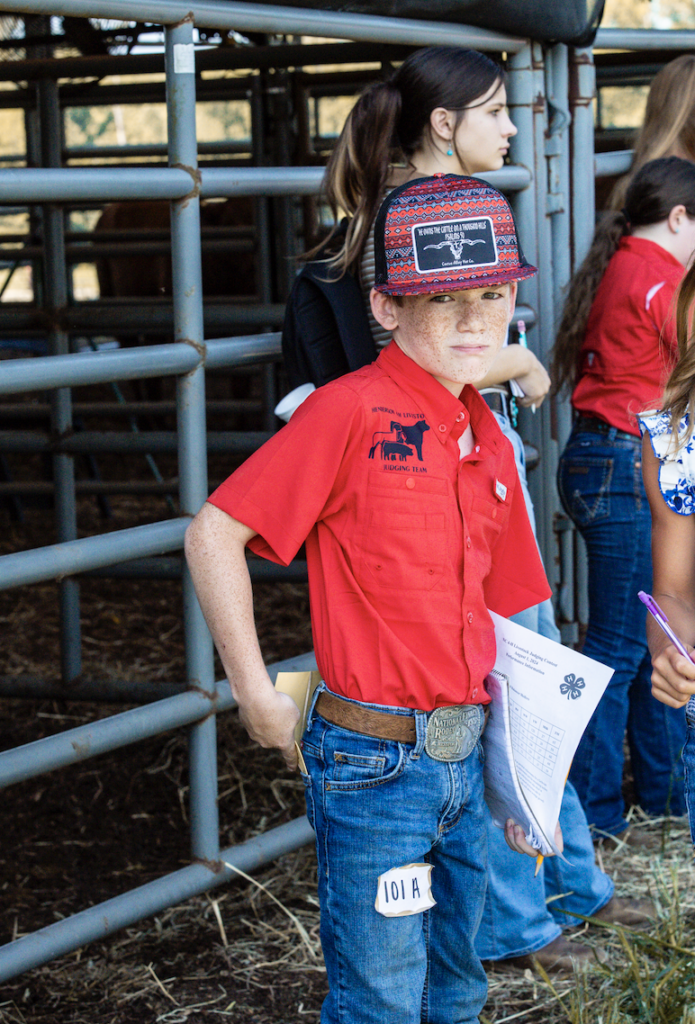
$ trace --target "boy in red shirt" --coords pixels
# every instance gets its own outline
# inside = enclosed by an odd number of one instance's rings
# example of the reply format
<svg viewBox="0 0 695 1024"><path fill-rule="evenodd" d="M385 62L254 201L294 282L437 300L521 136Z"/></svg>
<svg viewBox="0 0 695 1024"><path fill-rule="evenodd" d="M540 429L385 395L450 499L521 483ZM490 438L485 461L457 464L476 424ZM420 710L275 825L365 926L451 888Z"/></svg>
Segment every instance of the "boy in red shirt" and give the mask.
<svg viewBox="0 0 695 1024"><path fill-rule="evenodd" d="M283 429L218 488L187 530L186 551L198 594L249 736L264 746L280 749L289 768L297 767L292 734L299 714L291 699L275 691L263 664L255 631L245 548L285 565L306 541L315 650L322 678L303 740L308 815L317 835L322 946L331 990L322 1008L321 1024L474 1024L486 999L486 980L473 946L486 886L486 847L480 738L488 696L483 683L495 660L495 636L488 607L506 617L547 598L549 590L518 484L512 448L473 385L484 377L502 344L514 310L517 281L536 272L522 256L507 198L483 181L449 175L412 181L388 195L375 222L376 281L371 298L375 316L394 338L375 363L320 388L306 400ZM513 849L534 855L519 827L508 821L505 837Z"/></svg>

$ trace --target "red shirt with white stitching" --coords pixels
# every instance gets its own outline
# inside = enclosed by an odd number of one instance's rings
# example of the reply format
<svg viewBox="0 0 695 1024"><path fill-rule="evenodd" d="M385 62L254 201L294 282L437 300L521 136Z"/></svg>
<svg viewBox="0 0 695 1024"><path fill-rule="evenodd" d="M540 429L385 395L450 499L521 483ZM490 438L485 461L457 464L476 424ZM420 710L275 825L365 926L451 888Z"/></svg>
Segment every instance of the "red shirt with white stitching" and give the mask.
<svg viewBox="0 0 695 1024"><path fill-rule="evenodd" d="M663 387L677 358L674 295L685 272L684 266L663 247L648 239L628 236L622 239L603 276L592 306L580 355L580 375L572 396L572 406L585 416L596 417L623 431L640 437L637 416L640 412L660 406Z"/></svg>
<svg viewBox="0 0 695 1024"><path fill-rule="evenodd" d="M319 388L299 408L288 423L214 492L209 501L258 533L248 546L256 553L286 566L306 539L313 633L318 666L331 691L364 702L429 710L443 705L488 702L483 680L495 662L494 630L487 607L506 617L547 598L550 592L527 516L511 448L478 391L467 385L459 400L391 342L373 364ZM458 442L470 419L475 443L473 452L461 460Z"/></svg>

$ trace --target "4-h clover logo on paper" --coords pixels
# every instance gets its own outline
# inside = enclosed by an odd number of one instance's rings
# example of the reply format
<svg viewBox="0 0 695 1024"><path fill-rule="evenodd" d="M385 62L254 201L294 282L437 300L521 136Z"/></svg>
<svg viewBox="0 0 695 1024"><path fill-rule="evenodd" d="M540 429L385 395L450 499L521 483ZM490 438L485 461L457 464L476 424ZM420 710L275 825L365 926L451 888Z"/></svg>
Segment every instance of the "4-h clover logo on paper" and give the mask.
<svg viewBox="0 0 695 1024"><path fill-rule="evenodd" d="M567 699L575 700L581 696L581 692L585 685L584 679L575 677L575 675L570 673L564 677L564 681L560 686L560 691L562 695L567 695Z"/></svg>

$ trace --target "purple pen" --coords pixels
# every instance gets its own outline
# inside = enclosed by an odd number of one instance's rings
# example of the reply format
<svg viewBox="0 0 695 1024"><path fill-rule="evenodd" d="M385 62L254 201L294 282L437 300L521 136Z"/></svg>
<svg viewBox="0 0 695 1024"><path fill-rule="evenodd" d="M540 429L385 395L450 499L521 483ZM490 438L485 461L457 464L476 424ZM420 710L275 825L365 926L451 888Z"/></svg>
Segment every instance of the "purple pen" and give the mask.
<svg viewBox="0 0 695 1024"><path fill-rule="evenodd" d="M678 651L690 661L695 664L695 661L692 656L683 643L674 632L670 625L667 617L652 596L643 591L639 591L638 596L663 631L669 638Z"/></svg>

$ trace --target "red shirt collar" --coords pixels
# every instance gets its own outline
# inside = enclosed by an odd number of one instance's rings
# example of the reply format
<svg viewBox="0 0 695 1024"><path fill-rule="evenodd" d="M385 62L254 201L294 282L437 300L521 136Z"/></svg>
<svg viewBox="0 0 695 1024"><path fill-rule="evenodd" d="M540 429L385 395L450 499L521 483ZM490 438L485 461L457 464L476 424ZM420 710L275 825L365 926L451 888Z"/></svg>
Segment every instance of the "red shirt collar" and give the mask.
<svg viewBox="0 0 695 1024"><path fill-rule="evenodd" d="M465 385L458 399L428 372L421 367L392 340L377 358L378 365L402 387L418 404L428 422L439 427L433 431L442 445L449 439L457 442L470 422L476 441L482 448L477 454L481 457L487 451L496 452L503 441L494 416L477 390L471 385Z"/></svg>

